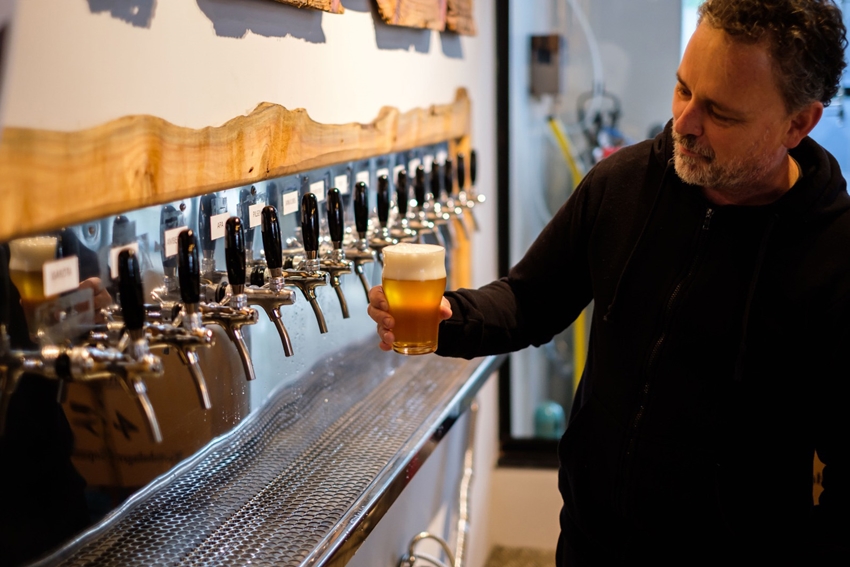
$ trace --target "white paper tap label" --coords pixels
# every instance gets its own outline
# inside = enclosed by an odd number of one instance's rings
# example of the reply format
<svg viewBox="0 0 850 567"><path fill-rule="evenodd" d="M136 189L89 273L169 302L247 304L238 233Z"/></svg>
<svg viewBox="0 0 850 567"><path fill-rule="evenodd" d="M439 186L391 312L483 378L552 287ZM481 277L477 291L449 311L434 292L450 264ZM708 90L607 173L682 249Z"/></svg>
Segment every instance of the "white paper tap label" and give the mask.
<svg viewBox="0 0 850 567"><path fill-rule="evenodd" d="M368 186L370 181L370 175L368 170L364 171L356 173L356 182L358 183L362 182Z"/></svg>
<svg viewBox="0 0 850 567"><path fill-rule="evenodd" d="M184 226L165 231L164 236L164 241L163 245L165 250L165 257L170 258L176 256L178 252L178 240L179 234L188 229Z"/></svg>
<svg viewBox="0 0 850 567"><path fill-rule="evenodd" d="M317 201L321 202L325 200L325 184L324 180L319 180L321 181L314 182L310 184L310 192L316 195Z"/></svg>
<svg viewBox="0 0 850 567"><path fill-rule="evenodd" d="M340 194L344 195L349 193L349 178L347 174L335 176L334 181L335 187L339 190Z"/></svg>
<svg viewBox="0 0 850 567"><path fill-rule="evenodd" d="M69 257L47 262L43 266L43 280L44 294L49 297L78 288L80 283L79 266L78 256L69 256Z"/></svg>
<svg viewBox="0 0 850 567"><path fill-rule="evenodd" d="M297 212L298 208L298 191L292 191L283 195L283 215L288 215Z"/></svg>
<svg viewBox="0 0 850 567"><path fill-rule="evenodd" d="M415 158L409 161L408 170L409 175L414 175L417 169L422 163L420 159L419 158Z"/></svg>
<svg viewBox="0 0 850 567"><path fill-rule="evenodd" d="M433 167L434 160L434 156L430 154L424 156L424 169L426 173L430 173L432 171Z"/></svg>
<svg viewBox="0 0 850 567"><path fill-rule="evenodd" d="M254 228L262 224L262 211L265 206L266 205L261 203L249 206L249 228Z"/></svg>
<svg viewBox="0 0 850 567"><path fill-rule="evenodd" d="M223 214L213 215L210 220L210 226L211 240L216 240L225 236L225 226L227 221L230 217L230 213L221 213Z"/></svg>
<svg viewBox="0 0 850 567"><path fill-rule="evenodd" d="M436 161L440 164L444 164L446 161L448 157L448 153L444 150L439 150L437 153Z"/></svg>
<svg viewBox="0 0 850 567"><path fill-rule="evenodd" d="M110 266L110 274L112 279L116 279L119 277L118 264L118 257L121 251L126 250L132 250L138 257L139 250L139 246L138 242L134 242L127 245L115 247L110 249L110 258L109 262Z"/></svg>
<svg viewBox="0 0 850 567"><path fill-rule="evenodd" d="M376 171L376 178L379 178L383 176L389 176L389 169L387 168L381 168Z"/></svg>

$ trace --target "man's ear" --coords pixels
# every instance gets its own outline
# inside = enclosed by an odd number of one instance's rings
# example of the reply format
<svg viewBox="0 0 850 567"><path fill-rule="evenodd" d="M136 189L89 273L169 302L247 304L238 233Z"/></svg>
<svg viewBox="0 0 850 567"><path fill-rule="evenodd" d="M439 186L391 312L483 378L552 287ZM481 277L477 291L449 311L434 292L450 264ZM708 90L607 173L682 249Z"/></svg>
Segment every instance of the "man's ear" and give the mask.
<svg viewBox="0 0 850 567"><path fill-rule="evenodd" d="M791 119L785 140L784 145L789 149L795 148L816 126L823 115L824 107L821 102L816 101L809 104L800 110L792 113Z"/></svg>

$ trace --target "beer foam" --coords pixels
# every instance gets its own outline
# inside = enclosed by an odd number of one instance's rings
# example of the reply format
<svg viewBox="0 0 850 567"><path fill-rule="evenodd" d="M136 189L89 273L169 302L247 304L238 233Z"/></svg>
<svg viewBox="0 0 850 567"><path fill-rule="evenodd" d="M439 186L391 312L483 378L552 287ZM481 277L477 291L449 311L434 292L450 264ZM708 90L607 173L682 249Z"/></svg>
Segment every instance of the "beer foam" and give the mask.
<svg viewBox="0 0 850 567"><path fill-rule="evenodd" d="M441 279L446 277L445 264L445 250L442 246L427 244L401 243L385 247L382 252L384 262L383 277L388 279L421 281Z"/></svg>
<svg viewBox="0 0 850 567"><path fill-rule="evenodd" d="M13 240L9 242L10 250L10 260L9 269L23 271L40 272L45 263L56 259L56 255L58 240L56 237L32 237Z"/></svg>

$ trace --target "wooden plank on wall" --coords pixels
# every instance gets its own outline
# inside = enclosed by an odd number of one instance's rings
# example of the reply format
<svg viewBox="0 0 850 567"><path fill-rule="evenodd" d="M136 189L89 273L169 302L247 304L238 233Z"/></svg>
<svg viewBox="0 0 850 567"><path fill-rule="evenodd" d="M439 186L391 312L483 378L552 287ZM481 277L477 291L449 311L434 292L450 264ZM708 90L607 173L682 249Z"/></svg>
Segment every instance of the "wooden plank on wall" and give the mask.
<svg viewBox="0 0 850 567"><path fill-rule="evenodd" d="M412 110L404 113L390 107L383 108L376 119L368 124L323 125L313 121L304 109L288 110L278 105L262 102L249 115L237 117L218 127L193 129L177 126L157 117L146 115L128 116L82 131L64 132L19 128L5 128L0 146L0 242L16 236L38 233L150 205L154 205L347 161L357 160L448 140L458 140L470 132L470 102L465 89L459 89L453 103Z"/></svg>
<svg viewBox="0 0 850 567"><path fill-rule="evenodd" d="M477 34L477 30L474 19L474 11L473 0L447 0L448 4L447 9L446 28L460 34L473 36Z"/></svg>
<svg viewBox="0 0 850 567"><path fill-rule="evenodd" d="M441 31L445 30L447 11L447 0L376 0L379 13L384 22L393 25L418 28L431 29Z"/></svg>
<svg viewBox="0 0 850 567"><path fill-rule="evenodd" d="M322 10L327 12L340 14L344 12L344 8L341 3L341 0L273 0L279 3L285 4L301 8L310 8Z"/></svg>

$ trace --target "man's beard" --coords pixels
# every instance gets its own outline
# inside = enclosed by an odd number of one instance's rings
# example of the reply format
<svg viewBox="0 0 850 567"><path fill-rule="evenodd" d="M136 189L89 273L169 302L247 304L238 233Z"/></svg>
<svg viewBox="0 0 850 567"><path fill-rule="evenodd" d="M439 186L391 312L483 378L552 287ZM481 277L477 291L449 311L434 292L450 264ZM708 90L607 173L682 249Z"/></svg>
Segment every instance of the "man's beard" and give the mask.
<svg viewBox="0 0 850 567"><path fill-rule="evenodd" d="M726 163L718 163L714 149L700 147L693 136L678 134L674 129L672 133L674 141L674 161L675 171L682 180L690 184L704 187L730 189L737 193L747 193L762 181L772 166L773 156L764 152L756 145L751 151L737 155ZM680 147L684 148L703 157L692 157L681 154Z"/></svg>

